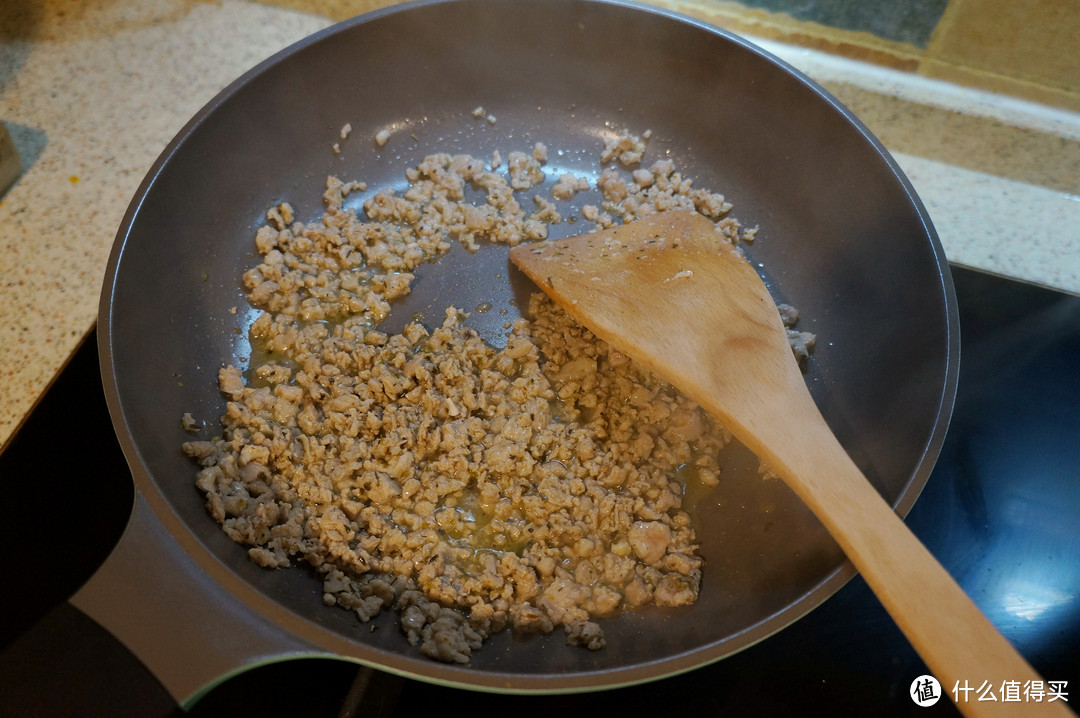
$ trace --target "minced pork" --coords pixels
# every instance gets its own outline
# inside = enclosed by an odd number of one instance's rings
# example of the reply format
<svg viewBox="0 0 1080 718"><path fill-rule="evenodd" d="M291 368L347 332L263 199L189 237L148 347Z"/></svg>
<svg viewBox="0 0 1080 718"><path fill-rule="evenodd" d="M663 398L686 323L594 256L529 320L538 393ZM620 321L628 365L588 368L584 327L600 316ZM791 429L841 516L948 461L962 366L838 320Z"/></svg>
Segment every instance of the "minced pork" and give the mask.
<svg viewBox="0 0 1080 718"><path fill-rule="evenodd" d="M730 436L697 405L577 324L545 295L537 293L500 350L482 341L459 309L448 307L441 325L429 327L415 321L393 336L378 330L394 299L409 293L413 269L444 254L455 241L474 251L484 242L516 243L540 239L570 211L602 228L675 207L691 207L715 221L731 242L751 240L721 195L695 187L666 159L641 167L648 134L611 137L602 149L601 205L567 204L590 186L586 178L561 174L547 197L537 192L523 207L518 198L545 182L546 146L508 154L505 174L498 153L489 164L468 155L434 154L406 172L408 190L375 192L363 202L363 215L343 208L348 194L368 190L363 183L328 178L322 217L302 224L287 203L272 208L254 241L262 261L243 276L250 303L262 312L249 331L257 355L247 372L230 365L219 370L219 388L228 401L219 438L185 443L183 450L200 465L196 480L210 513L259 565L275 568L306 562L323 580L324 603L352 611L365 622L386 608L398 612L403 634L425 657L464 664L488 635L501 630L547 633L561 626L569 643L597 650L605 645L597 619L645 604L680 607L697 599L702 567L690 516L681 506L687 476L709 487L717 483L717 456ZM793 345L812 346L812 337L792 331ZM466 202L466 188L482 190L483 202ZM797 315L785 307L789 326Z"/></svg>

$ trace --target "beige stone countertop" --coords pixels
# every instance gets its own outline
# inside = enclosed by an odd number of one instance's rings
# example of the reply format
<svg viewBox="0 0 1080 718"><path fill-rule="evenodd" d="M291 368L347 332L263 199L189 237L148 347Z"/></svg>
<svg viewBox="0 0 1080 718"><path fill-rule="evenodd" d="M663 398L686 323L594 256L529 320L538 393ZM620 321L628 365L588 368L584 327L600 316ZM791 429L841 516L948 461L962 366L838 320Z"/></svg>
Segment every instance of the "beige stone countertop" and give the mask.
<svg viewBox="0 0 1080 718"><path fill-rule="evenodd" d="M128 204L155 158L192 115L232 80L273 53L326 26L341 13L334 0L294 0L297 10L241 0L113 0L101 4L66 0L6 0L0 4L0 118L23 157L23 174L0 200L0 446L6 443L94 324L103 275L113 240ZM896 157L925 203L950 261L1080 294L1080 115L802 48L761 40L760 45L818 80L856 113Z"/></svg>

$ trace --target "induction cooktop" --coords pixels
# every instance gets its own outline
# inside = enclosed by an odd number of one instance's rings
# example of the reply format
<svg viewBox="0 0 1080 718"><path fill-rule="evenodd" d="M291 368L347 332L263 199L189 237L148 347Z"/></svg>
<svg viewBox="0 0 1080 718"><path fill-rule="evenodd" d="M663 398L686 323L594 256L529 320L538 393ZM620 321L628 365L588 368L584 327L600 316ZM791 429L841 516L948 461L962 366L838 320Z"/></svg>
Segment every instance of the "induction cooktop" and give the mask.
<svg viewBox="0 0 1080 718"><path fill-rule="evenodd" d="M940 687L966 700L1014 701L1021 716L1025 700L1072 700L1080 674L1080 297L954 266L961 321L961 367L955 411L939 460L906 522L1000 630L1043 676L1045 686L988 686L975 674L961 685ZM131 480L110 423L100 379L94 336L87 338L0 457L0 481L7 499L0 528L7 551L0 636L0 716L183 716L163 688L119 642L66 601L97 568L118 540L134 500ZM915 704L927 669L858 576L811 614L775 635L731 657L688 673L640 686L580 695L527 697L482 694L431 685L328 659L307 659L263 666L233 677L209 692L187 715L413 716L429 705L467 713L524 716L591 716L629 710L631 715L882 716L959 715L946 696L928 709Z"/></svg>

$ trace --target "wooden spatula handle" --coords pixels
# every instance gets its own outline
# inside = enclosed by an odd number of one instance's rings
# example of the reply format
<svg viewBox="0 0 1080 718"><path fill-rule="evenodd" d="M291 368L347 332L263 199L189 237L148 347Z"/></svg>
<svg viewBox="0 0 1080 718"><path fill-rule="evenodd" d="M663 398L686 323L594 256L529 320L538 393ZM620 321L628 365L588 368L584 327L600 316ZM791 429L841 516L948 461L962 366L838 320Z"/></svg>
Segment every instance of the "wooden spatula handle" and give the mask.
<svg viewBox="0 0 1080 718"><path fill-rule="evenodd" d="M788 472L799 477L790 484L827 527L948 694L952 695L960 711L968 716L1073 715L1063 700L1015 703L1001 700L1004 685L1022 685L1031 680L1042 686L1042 678L1008 642L870 484L838 443L806 392L803 411L815 415L805 418L799 434L776 438L756 449L782 475ZM977 690L985 684L991 688L998 701L978 700ZM965 687L976 689L970 693L962 692Z"/></svg>
<svg viewBox="0 0 1080 718"><path fill-rule="evenodd" d="M693 211L669 210L607 231L512 249L511 259L573 316L599 336L667 380L705 408L788 483L829 530L963 713L973 716L1071 715L1064 701L1016 703L985 701L953 693L953 688L1014 685L1041 680L885 502L843 450L819 412L794 361L775 303L759 277L737 248L717 239L714 224Z"/></svg>

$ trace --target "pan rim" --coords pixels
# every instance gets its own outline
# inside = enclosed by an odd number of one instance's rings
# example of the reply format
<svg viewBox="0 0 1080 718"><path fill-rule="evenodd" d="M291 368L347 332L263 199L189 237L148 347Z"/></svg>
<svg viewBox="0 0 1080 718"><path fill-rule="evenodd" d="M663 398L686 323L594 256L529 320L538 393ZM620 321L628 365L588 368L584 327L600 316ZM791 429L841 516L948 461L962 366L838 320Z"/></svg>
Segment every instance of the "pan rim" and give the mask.
<svg viewBox="0 0 1080 718"><path fill-rule="evenodd" d="M335 652L335 656L433 683L496 692L519 693L566 693L609 689L675 675L714 662L749 647L805 616L857 574L849 562L844 562L801 597L773 615L721 641L656 661L596 671L526 675L437 664L422 658L392 654L372 645L362 647L375 657L357 656L355 643L272 600L239 576L204 546L157 488L130 430L118 388L113 346L113 297L125 250L144 201L173 156L216 110L256 78L306 48L352 28L389 16L437 5L486 3L498 0L416 0L410 3L384 8L328 26L265 59L225 87L185 124L154 162L136 192L122 220L108 260L98 312L98 350L108 408L138 492L175 541L218 583L269 621L321 647L354 648ZM944 441L953 408L959 371L959 322L958 307L944 251L924 205L895 160L865 125L825 89L788 63L739 36L683 14L628 0L560 0L563 5L604 5L655 14L717 36L773 64L826 102L871 146L897 182L922 225L938 270L946 315L945 375L933 428L919 456L917 466L893 507L902 518L910 510L926 483Z"/></svg>

